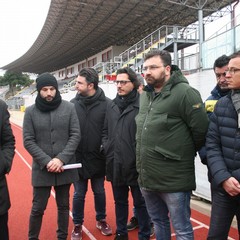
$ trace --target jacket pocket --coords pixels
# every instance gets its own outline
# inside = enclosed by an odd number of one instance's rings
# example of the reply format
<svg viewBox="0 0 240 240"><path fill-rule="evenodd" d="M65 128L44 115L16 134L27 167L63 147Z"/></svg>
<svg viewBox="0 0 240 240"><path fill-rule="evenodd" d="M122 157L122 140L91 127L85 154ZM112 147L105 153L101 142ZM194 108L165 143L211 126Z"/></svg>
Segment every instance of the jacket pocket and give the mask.
<svg viewBox="0 0 240 240"><path fill-rule="evenodd" d="M176 160L181 160L181 156L177 154L175 154L175 153L163 148L159 147L160 146L155 146L155 151L156 151L162 155L165 157L163 158L166 158Z"/></svg>

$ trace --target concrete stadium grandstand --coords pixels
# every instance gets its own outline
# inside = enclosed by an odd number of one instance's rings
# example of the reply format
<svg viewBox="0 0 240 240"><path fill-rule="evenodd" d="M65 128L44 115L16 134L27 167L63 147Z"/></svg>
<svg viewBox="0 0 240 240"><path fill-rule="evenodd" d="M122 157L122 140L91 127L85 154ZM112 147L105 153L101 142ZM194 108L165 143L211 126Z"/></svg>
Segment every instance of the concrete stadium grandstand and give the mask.
<svg viewBox="0 0 240 240"><path fill-rule="evenodd" d="M47 71L53 73L58 80L72 79L82 67L93 67L97 69L102 79L114 80L114 73L117 68L124 65L129 65L141 73L142 58L145 52L152 48L166 49L173 53L175 63L180 63L178 59L178 50L183 57L183 49L194 44L199 44L200 48L198 60L194 67L189 68L199 69L204 67L201 48L204 40L204 24L212 21L231 12L234 14L234 5L239 1L227 0L220 1L214 0L199 1L197 0L122 0L52 0L45 23L38 37L29 50L21 57L8 65L1 67L2 69L17 72L25 72L38 74ZM184 61L181 61L181 69L187 71L189 67L184 66Z"/></svg>

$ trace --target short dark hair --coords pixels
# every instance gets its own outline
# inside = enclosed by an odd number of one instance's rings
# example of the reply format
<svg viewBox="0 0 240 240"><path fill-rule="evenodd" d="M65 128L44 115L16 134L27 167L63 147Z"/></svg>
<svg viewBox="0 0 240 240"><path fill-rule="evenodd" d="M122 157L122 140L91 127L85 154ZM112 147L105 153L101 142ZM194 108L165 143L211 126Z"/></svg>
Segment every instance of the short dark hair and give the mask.
<svg viewBox="0 0 240 240"><path fill-rule="evenodd" d="M144 60L145 61L149 59L150 58L157 56L159 56L162 61L164 65L165 66L169 66L167 65L171 66L171 62L172 62L171 56L169 52L165 50L161 50L155 49L153 50L151 50L145 55Z"/></svg>
<svg viewBox="0 0 240 240"><path fill-rule="evenodd" d="M99 78L98 74L96 70L92 68L84 68L80 70L78 75L86 78L86 81L89 83L93 83L94 85L94 89L97 89L98 88Z"/></svg>
<svg viewBox="0 0 240 240"><path fill-rule="evenodd" d="M214 71L216 67L221 68L227 65L228 65L229 61L230 61L230 57L226 56L227 55L223 55L221 56L215 60L213 67Z"/></svg>
<svg viewBox="0 0 240 240"><path fill-rule="evenodd" d="M143 86L145 85L144 78L141 74L137 73L137 80L139 81L140 85L144 85Z"/></svg>
<svg viewBox="0 0 240 240"><path fill-rule="evenodd" d="M123 74L123 73L127 74L129 79L133 84L135 89L139 89L137 88L141 85L140 84L138 80L137 75L134 70L133 70L129 67L123 67L125 68L121 68L117 70L116 75Z"/></svg>

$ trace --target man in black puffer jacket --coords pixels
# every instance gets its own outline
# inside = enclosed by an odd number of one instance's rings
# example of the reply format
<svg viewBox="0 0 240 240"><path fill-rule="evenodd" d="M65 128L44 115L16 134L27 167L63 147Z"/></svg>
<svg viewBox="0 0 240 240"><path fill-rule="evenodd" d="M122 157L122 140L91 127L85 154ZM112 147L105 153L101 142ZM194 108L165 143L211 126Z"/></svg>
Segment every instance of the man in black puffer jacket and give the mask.
<svg viewBox="0 0 240 240"><path fill-rule="evenodd" d="M211 184L214 189L212 193L212 205L211 222L208 237L209 240L214 239L220 240L227 239L232 220L234 216L237 212L240 206L240 135L240 51L231 56L226 72L226 77L228 86L231 91L228 95L218 100L210 120L211 120L206 140L207 158L207 162L211 175Z"/></svg>

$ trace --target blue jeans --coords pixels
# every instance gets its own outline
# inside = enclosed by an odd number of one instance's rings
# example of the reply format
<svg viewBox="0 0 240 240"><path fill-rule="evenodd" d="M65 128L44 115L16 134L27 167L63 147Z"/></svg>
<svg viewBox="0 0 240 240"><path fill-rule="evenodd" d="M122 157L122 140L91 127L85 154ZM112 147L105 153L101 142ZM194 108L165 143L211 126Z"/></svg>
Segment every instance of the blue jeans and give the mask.
<svg viewBox="0 0 240 240"><path fill-rule="evenodd" d="M115 207L116 221L117 228L116 233L119 234L124 235L128 235L127 227L128 213L129 209L128 196L129 190L130 188L133 199L133 203L138 217L139 230L138 237L139 240L143 239L147 239L146 240L150 238L150 228L151 230L150 220L146 207L145 201L140 190L139 186L126 186L128 185L120 186L112 186L115 203Z"/></svg>
<svg viewBox="0 0 240 240"><path fill-rule="evenodd" d="M222 188L218 188L220 189L211 189L212 201L212 206L211 215L210 226L207 240L224 240L228 239L228 235L233 218L235 214L239 214L240 201L240 197L239 195L234 197L232 197L225 192ZM237 217L239 221L239 216L237 216Z"/></svg>
<svg viewBox="0 0 240 240"><path fill-rule="evenodd" d="M73 220L74 224L83 224L84 218L84 211L85 199L86 193L88 189L88 179L80 179L80 180L74 183L73 207ZM104 177L100 177L102 178L94 178L90 179L91 183L91 187L94 194L94 199L96 215L96 220L98 221L106 218L106 200L104 184Z"/></svg>
<svg viewBox="0 0 240 240"><path fill-rule="evenodd" d="M141 189L143 195L145 199L148 211L154 225L156 238L158 240L171 240L171 233L169 215L170 214L171 221L176 234L176 240L190 240L194 239L193 233L193 229L190 220L191 211L190 208L190 202L191 192L181 192L169 193L154 191L149 191Z"/></svg>

